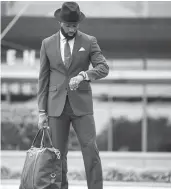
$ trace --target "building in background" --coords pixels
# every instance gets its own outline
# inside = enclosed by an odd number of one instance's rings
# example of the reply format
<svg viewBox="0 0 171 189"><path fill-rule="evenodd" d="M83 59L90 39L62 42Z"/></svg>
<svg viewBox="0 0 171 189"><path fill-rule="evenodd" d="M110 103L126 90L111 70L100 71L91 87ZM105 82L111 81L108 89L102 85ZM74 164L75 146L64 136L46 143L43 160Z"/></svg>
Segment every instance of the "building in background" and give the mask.
<svg viewBox="0 0 171 189"><path fill-rule="evenodd" d="M85 12L87 17L113 17L111 18L120 17L166 17L171 17L171 13L170 10L171 6L171 2L167 1L126 1L113 1L115 2L109 1L78 1L82 11ZM15 15L27 4L29 5L27 9L23 14L25 16L53 16L53 14L54 10L58 7L60 7L63 2L64 1L49 1L51 2L45 1L2 1L1 3L2 7L2 11L1 14L3 15L12 16L10 15Z"/></svg>

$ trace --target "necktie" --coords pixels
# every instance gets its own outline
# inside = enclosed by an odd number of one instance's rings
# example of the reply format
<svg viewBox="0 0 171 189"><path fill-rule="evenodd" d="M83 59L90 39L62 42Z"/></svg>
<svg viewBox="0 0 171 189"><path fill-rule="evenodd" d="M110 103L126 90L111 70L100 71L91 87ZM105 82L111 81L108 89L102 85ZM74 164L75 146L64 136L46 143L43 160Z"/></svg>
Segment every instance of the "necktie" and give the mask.
<svg viewBox="0 0 171 189"><path fill-rule="evenodd" d="M67 39L64 47L64 63L66 68L68 69L69 67L69 65L71 57L71 52L70 47L68 41Z"/></svg>

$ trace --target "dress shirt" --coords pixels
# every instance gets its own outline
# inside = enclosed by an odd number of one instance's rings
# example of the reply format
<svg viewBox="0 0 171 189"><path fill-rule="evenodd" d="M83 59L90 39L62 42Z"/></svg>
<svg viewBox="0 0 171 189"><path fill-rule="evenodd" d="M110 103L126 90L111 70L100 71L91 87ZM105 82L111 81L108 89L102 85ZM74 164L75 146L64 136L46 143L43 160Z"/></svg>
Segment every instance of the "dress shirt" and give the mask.
<svg viewBox="0 0 171 189"><path fill-rule="evenodd" d="M60 46L61 56L64 63L64 48L66 41L66 39L61 32L60 30ZM75 39L75 38L72 39L68 41L70 47L71 55L72 55L74 45Z"/></svg>

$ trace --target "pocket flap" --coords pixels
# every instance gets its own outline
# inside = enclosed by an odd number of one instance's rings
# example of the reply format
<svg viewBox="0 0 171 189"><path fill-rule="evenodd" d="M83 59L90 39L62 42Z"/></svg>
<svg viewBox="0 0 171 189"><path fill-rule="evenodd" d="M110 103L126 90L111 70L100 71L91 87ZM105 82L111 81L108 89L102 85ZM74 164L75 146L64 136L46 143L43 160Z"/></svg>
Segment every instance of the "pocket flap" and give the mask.
<svg viewBox="0 0 171 189"><path fill-rule="evenodd" d="M56 91L57 90L57 86L49 86L49 91Z"/></svg>

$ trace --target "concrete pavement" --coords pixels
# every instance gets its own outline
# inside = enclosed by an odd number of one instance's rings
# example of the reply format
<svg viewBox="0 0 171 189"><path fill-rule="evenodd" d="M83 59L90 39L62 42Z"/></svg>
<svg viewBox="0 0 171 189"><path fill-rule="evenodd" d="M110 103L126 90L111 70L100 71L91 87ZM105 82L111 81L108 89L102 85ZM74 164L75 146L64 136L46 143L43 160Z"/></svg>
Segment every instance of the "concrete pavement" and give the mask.
<svg viewBox="0 0 171 189"><path fill-rule="evenodd" d="M171 183L141 183L129 182L110 182L104 181L104 189L164 189L171 188ZM1 189L19 189L19 185L20 181L18 180L1 180ZM69 181L69 189L87 189L87 186L85 181Z"/></svg>
<svg viewBox="0 0 171 189"><path fill-rule="evenodd" d="M153 187L150 187L144 186L145 187L141 186L128 186L122 187L124 186L120 187L122 186L104 186L104 189L154 189ZM1 189L18 189L20 188L16 185L5 185L1 186ZM69 189L87 189L87 186L76 186L72 185L74 186L69 186ZM166 189L165 187L155 187L155 189Z"/></svg>

